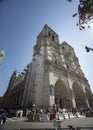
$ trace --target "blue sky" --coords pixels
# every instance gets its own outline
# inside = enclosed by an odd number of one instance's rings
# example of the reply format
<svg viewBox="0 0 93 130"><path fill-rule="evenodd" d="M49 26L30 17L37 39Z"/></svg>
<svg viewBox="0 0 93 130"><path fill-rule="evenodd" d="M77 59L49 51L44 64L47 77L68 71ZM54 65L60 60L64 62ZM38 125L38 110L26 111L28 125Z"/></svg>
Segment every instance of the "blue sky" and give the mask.
<svg viewBox="0 0 93 130"><path fill-rule="evenodd" d="M0 96L2 96L5 92L8 86L9 81L12 74L15 69L19 72L20 72L25 68L27 64L31 62L33 53L33 47L36 43L36 38L39 33L45 24L47 24L59 35L59 39L60 43L64 41L65 41L73 47L78 58L82 69L85 75L88 80L92 90L93 92L93 78L92 74L93 60L92 62L93 53L92 51L88 53L85 50L85 45L86 45L93 48L93 28L87 29L80 31L76 25L78 18L73 18L72 15L77 12L78 2L78 0L77 1L73 0L72 4L66 1L68 0L0 0L0 51L5 51L5 56L1 65L0 66Z"/></svg>

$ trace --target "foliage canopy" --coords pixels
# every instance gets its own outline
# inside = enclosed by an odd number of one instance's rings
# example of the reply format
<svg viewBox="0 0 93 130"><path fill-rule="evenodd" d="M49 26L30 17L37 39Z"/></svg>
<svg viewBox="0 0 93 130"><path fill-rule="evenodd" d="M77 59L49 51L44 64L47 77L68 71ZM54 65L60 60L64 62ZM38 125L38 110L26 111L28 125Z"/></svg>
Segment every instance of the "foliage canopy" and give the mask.
<svg viewBox="0 0 93 130"><path fill-rule="evenodd" d="M73 17L77 16L78 14L79 18L79 19L76 25L79 26L80 31L81 30L86 28L84 27L86 27L90 28L89 21L93 19L93 0L79 0L78 11L77 13L73 14ZM67 0L70 2L72 2L72 0Z"/></svg>

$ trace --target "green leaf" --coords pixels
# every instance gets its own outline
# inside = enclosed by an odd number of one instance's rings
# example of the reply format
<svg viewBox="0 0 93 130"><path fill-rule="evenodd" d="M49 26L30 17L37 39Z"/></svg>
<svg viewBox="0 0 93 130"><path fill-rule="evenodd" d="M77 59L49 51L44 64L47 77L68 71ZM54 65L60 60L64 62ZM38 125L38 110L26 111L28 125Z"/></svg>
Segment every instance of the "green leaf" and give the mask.
<svg viewBox="0 0 93 130"><path fill-rule="evenodd" d="M78 14L76 13L72 15L74 16L72 17L74 17Z"/></svg>
<svg viewBox="0 0 93 130"><path fill-rule="evenodd" d="M67 0L70 2L72 2L72 0Z"/></svg>

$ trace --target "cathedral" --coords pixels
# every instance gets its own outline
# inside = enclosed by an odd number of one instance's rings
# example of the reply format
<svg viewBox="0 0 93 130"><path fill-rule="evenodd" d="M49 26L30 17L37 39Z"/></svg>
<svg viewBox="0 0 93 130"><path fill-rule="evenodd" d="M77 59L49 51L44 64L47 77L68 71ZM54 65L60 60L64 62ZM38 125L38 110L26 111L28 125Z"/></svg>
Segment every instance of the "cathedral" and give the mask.
<svg viewBox="0 0 93 130"><path fill-rule="evenodd" d="M34 105L40 107L48 107L52 108L53 106L58 104L61 108L65 108L69 109L74 108L78 109L78 110L82 108L85 109L89 109L87 108L93 109L93 96L89 83L81 69L78 58L76 56L73 48L66 42L59 43L59 39L58 34L54 31L47 25L45 24L41 31L37 37L37 40L34 49L33 55L32 62L26 66L22 72L17 72L17 70L15 70L11 76L8 87L3 97L3 107L8 108L29 108Z"/></svg>

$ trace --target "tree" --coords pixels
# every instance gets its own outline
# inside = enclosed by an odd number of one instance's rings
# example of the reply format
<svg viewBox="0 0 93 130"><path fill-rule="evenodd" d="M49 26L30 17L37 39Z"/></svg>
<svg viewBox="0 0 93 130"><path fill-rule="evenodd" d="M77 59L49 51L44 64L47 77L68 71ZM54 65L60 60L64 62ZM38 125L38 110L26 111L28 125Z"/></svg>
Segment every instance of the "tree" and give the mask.
<svg viewBox="0 0 93 130"><path fill-rule="evenodd" d="M93 19L93 0L79 0L78 11L77 13L73 14L73 17L77 16L78 14L79 18L79 19L76 25L79 26L80 31L81 30L86 28L86 27L90 28L92 26L89 25L89 21ZM70 2L72 2L72 0L67 0Z"/></svg>

